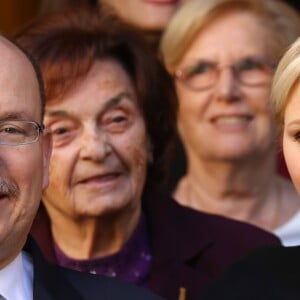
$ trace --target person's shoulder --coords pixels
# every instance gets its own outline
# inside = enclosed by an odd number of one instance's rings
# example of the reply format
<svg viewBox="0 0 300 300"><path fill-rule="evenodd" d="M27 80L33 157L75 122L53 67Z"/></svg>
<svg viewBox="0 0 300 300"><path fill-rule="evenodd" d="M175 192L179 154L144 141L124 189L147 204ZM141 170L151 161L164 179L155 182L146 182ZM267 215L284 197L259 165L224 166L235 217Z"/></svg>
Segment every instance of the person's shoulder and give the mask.
<svg viewBox="0 0 300 300"><path fill-rule="evenodd" d="M237 300L241 299L246 300L254 299L259 300L293 300L300 299L300 288L299 284L300 272L300 247L266 246L254 251L235 263L229 268L218 278L203 292L196 299L207 300L224 299Z"/></svg>
<svg viewBox="0 0 300 300"><path fill-rule="evenodd" d="M80 272L75 271L68 269L58 267L63 274L67 279L83 298L91 300L100 298L104 300L125 299L132 300L132 299L155 300L163 299L162 298L145 289L123 281L113 278L105 276L100 275L96 275Z"/></svg>
<svg viewBox="0 0 300 300"><path fill-rule="evenodd" d="M239 238L239 240L246 240L250 243L255 243L258 245L281 245L280 239L272 233L265 230L252 224L240 221L217 215L210 215L211 220L209 221L210 225L213 229L217 231L221 228L226 234L230 235L234 238ZM238 241L238 239L235 240Z"/></svg>
<svg viewBox="0 0 300 300"><path fill-rule="evenodd" d="M238 243L238 245L242 245L244 242L248 245L253 244L253 249L258 246L271 245L281 245L280 241L275 235L260 228L254 225L244 222L228 218L220 215L199 211L186 207L180 205L172 198L168 200L172 203L173 207L176 206L178 210L181 210L181 213L187 216L190 224L197 228L197 231L202 229L206 232L213 236L217 236L220 243L223 239L227 244L229 240L233 243ZM202 226L196 226L197 224Z"/></svg>
<svg viewBox="0 0 300 300"><path fill-rule="evenodd" d="M249 250L252 250L260 246L269 245L280 245L281 243L279 239L273 234L253 225L244 222L231 219L219 215L198 211L180 204L166 193L161 193L155 197L151 197L147 204L147 216L153 224L161 229L162 225L168 226L168 224L172 224L175 219L177 228L180 227L181 231L188 230L192 232L203 239L207 237L211 240L218 241L218 245L227 245L227 249L233 248ZM230 243L233 247L228 247ZM172 231L174 228L173 224Z"/></svg>
<svg viewBox="0 0 300 300"><path fill-rule="evenodd" d="M202 212L198 212L198 213L194 215L195 220L197 217L206 227L210 232L220 236L220 238L229 239L235 244L235 240L240 245L244 240L248 244L252 244L256 246L271 245L281 245L280 240L273 234L263 229L251 224L245 222L232 219L220 215Z"/></svg>
<svg viewBox="0 0 300 300"><path fill-rule="evenodd" d="M260 266L260 271L267 270L267 271L272 270L275 272L280 270L280 272L285 270L289 271L293 271L294 274L299 272L300 277L300 246L287 247L279 246L266 246L257 249L252 252L243 259L239 264L241 266L248 266L252 268L256 266Z"/></svg>

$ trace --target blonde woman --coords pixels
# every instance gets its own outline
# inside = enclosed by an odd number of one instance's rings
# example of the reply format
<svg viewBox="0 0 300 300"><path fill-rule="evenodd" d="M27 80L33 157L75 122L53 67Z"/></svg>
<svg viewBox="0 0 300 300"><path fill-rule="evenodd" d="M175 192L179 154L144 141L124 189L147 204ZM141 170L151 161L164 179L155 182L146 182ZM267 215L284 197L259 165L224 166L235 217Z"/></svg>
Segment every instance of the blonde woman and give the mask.
<svg viewBox="0 0 300 300"><path fill-rule="evenodd" d="M291 300L300 298L300 288L299 284L300 270L300 247L269 247L255 252L234 266L227 272L213 285L209 289L201 298L201 300L226 299L234 300L241 299L248 300L252 299L261 300ZM299 160L300 148L299 144L300 136L300 39L297 39L283 57L279 65L275 75L272 90L272 105L277 123L282 131L283 147L284 156L293 182L298 192L300 191L300 165Z"/></svg>
<svg viewBox="0 0 300 300"><path fill-rule="evenodd" d="M291 182L279 176L276 171L277 137L278 133L269 108L269 99L273 72L279 58L288 45L296 39L300 32L300 19L298 13L282 1L240 0L215 0L207 1L189 0L179 9L169 24L162 39L161 50L165 66L174 79L179 102L178 123L178 131L186 152L187 160L187 172L179 181L173 194L178 203L196 210L221 215L238 220L248 222L278 235L285 245L300 244L300 200Z"/></svg>

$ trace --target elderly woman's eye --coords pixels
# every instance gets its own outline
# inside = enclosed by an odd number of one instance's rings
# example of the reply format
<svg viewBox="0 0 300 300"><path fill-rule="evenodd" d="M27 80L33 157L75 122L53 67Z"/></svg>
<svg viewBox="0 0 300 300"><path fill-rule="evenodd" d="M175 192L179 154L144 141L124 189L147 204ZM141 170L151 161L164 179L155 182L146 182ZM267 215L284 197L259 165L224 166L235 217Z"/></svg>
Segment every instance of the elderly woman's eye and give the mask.
<svg viewBox="0 0 300 300"><path fill-rule="evenodd" d="M107 129L109 131L113 133L119 133L124 131L127 127L129 123L129 116L125 114L113 113L108 115L104 118L103 123Z"/></svg>
<svg viewBox="0 0 300 300"><path fill-rule="evenodd" d="M294 138L296 141L300 141L300 131L299 131L294 134Z"/></svg>
<svg viewBox="0 0 300 300"><path fill-rule="evenodd" d="M59 124L53 123L55 124L52 124L48 127L50 130L52 134L53 140L53 146L56 147L60 147L69 144L76 136L76 132L77 134L76 128L71 124Z"/></svg>
<svg viewBox="0 0 300 300"><path fill-rule="evenodd" d="M62 135L68 132L68 129L63 127L58 128L52 129L52 133L55 135Z"/></svg>
<svg viewBox="0 0 300 300"><path fill-rule="evenodd" d="M255 59L251 58L247 58L239 62L235 65L235 68L240 71L244 71L259 70L264 69L264 64L262 61Z"/></svg>
<svg viewBox="0 0 300 300"><path fill-rule="evenodd" d="M196 64L188 69L186 73L187 77L191 77L197 75L199 75L207 73L212 70L215 69L215 64L207 62L200 62Z"/></svg>
<svg viewBox="0 0 300 300"><path fill-rule="evenodd" d="M126 121L126 117L124 116L117 116L113 118L112 117L112 122L116 123L120 123L124 121Z"/></svg>

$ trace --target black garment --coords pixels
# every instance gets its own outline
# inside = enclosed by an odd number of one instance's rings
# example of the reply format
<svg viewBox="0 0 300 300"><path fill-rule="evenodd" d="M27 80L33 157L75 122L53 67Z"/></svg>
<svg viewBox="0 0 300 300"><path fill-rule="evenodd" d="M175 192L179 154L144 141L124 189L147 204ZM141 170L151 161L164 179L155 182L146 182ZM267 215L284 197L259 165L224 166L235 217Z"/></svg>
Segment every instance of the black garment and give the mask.
<svg viewBox="0 0 300 300"><path fill-rule="evenodd" d="M300 4L299 0L284 0L284 2L286 2L288 4L292 6L299 11L300 11Z"/></svg>
<svg viewBox="0 0 300 300"><path fill-rule="evenodd" d="M180 205L171 198L163 194L156 194L156 196L145 197L143 203L143 207L148 225L150 238L150 242L152 247L152 268L150 272L150 288L156 293L167 299L178 300L179 290L182 287L186 289L186 295L188 300L197 295L225 270L233 263L245 256L249 252L262 246L271 245L280 245L279 239L272 234L252 225L211 214L203 213Z"/></svg>
<svg viewBox="0 0 300 300"><path fill-rule="evenodd" d="M214 282L209 287L206 291L194 299L205 300L213 300L217 299L232 300L292 300L300 300L300 247L290 247L271 246L261 248L250 254L242 260L236 263Z"/></svg>
<svg viewBox="0 0 300 300"><path fill-rule="evenodd" d="M148 228L152 259L149 280L149 288L157 294L169 300L178 300L180 287L185 287L188 300L192 296L197 295L224 270L247 253L263 245L280 245L279 239L270 233L251 225L210 214L202 213L180 205L167 195L156 193L143 198L143 210L145 214ZM48 261L57 264L57 260L55 256L53 238L51 233L49 219L42 206L33 226L31 232Z"/></svg>
<svg viewBox="0 0 300 300"><path fill-rule="evenodd" d="M112 278L74 271L53 265L51 265L44 260L40 251L32 239L29 238L24 249L30 255L33 260L34 281L33 286L33 300L65 300L69 299L76 300L91 300L95 299L104 300L117 300L122 299L135 300L155 300L162 299L145 290L125 282L120 281Z"/></svg>

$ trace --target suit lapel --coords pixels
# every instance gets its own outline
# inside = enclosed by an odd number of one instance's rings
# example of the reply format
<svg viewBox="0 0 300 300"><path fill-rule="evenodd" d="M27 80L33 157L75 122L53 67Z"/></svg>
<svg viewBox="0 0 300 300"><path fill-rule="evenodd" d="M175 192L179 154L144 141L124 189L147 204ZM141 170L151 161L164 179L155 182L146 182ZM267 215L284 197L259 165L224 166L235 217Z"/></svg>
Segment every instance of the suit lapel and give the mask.
<svg viewBox="0 0 300 300"><path fill-rule="evenodd" d="M66 278L63 274L64 270L63 268L58 268L55 266L48 264L41 255L40 251L35 244L32 239L29 238L27 242L24 250L30 254L33 260L34 279L33 286L33 300L41 300L39 299L47 300L64 300L68 299L77 300L82 300L82 298Z"/></svg>

